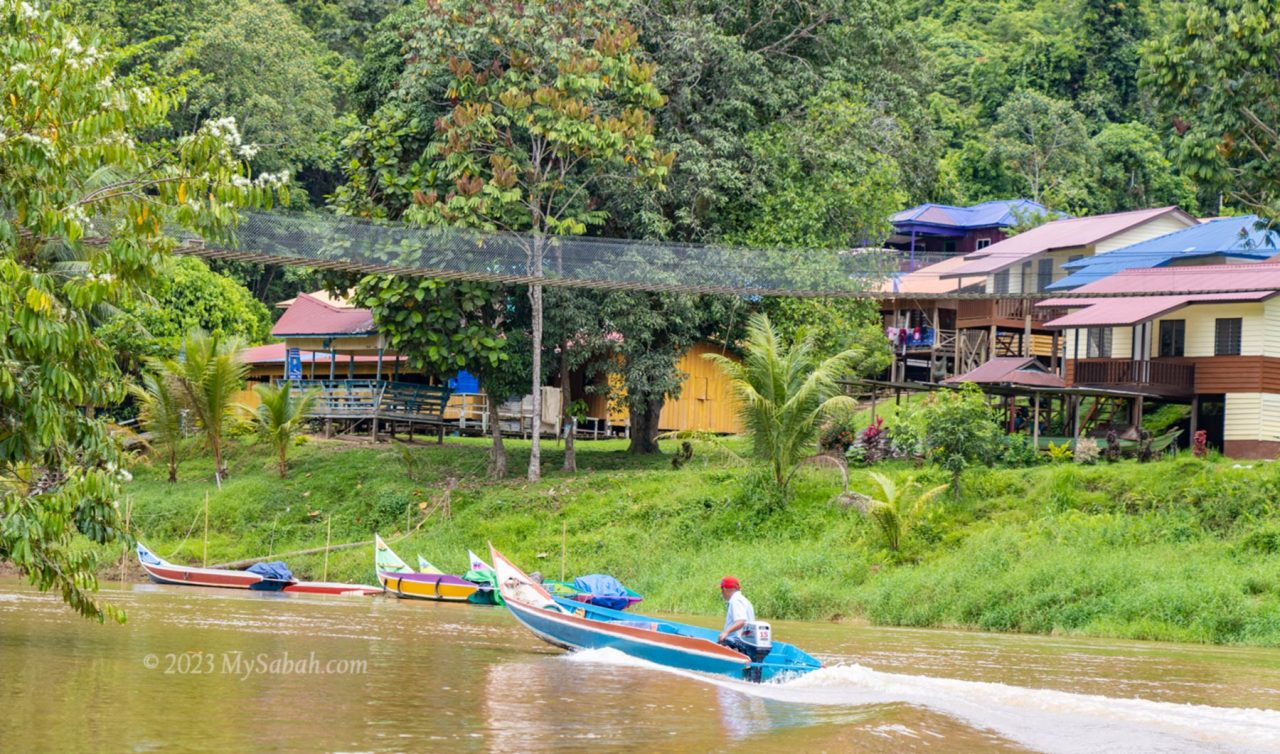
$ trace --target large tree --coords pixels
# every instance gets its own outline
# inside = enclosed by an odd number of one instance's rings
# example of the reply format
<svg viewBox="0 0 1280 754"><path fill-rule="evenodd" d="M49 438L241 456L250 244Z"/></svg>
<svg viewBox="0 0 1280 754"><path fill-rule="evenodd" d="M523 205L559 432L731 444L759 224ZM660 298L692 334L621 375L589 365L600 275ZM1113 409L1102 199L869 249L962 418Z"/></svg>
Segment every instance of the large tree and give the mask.
<svg viewBox="0 0 1280 754"><path fill-rule="evenodd" d="M1024 90L1015 94L999 109L992 133L991 155L1002 162L1023 179L1029 199L1057 207L1070 207L1085 200L1083 177L1090 168L1090 144L1083 116L1073 108L1070 102L1053 98L1032 90Z"/></svg>
<svg viewBox="0 0 1280 754"><path fill-rule="evenodd" d="M658 185L676 157L655 147L650 111L664 101L654 82L655 69L637 43L637 32L624 18L625 5L617 0L572 0L565 2L498 0L441 0L429 3L408 31L407 59L398 90L400 101L389 103L368 132L353 139L352 149L362 151L361 140L411 141L410 163L403 171L388 163L360 164L337 200L359 214L362 204L408 203L403 215L407 221L526 232L527 275L535 279L555 272L548 235L582 233L608 216L594 201L597 182L641 178ZM531 378L535 417L541 416L543 285L529 285L533 360ZM528 478L540 478L540 442L535 431ZM424 134L426 123L434 124L434 133Z"/></svg>
<svg viewBox="0 0 1280 754"><path fill-rule="evenodd" d="M1142 84L1161 115L1163 132L1174 140L1176 161L1193 178L1224 195L1235 204L1276 221L1280 215L1280 0L1207 0L1195 3L1169 3L1158 35L1143 46Z"/></svg>
<svg viewBox="0 0 1280 754"><path fill-rule="evenodd" d="M124 534L116 507L124 457L104 421L85 408L113 405L124 397L125 388L110 349L94 334L93 323L100 308L126 301L151 280L180 227L214 239L228 234L235 222L237 205L268 203L273 188L247 179L231 124L217 121L176 140L149 141L179 100L173 92L119 83L112 75L118 56L93 34L23 0L0 0L0 102L0 288L0 454L0 560L13 562L38 589L56 589L71 606L88 617L124 619L123 612L94 601L96 558L93 549L78 545L81 537L102 545Z"/></svg>

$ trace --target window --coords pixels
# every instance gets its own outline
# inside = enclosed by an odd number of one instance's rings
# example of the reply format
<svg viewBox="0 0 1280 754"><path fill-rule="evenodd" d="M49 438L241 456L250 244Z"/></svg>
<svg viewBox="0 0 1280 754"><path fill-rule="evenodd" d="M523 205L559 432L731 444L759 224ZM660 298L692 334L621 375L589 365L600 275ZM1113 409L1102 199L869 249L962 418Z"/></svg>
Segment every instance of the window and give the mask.
<svg viewBox="0 0 1280 754"><path fill-rule="evenodd" d="M1083 259L1085 255L1081 254L1078 254L1069 256L1067 262L1072 263Z"/></svg>
<svg viewBox="0 0 1280 754"><path fill-rule="evenodd" d="M990 238L981 238L976 240L976 244L975 249L980 250L986 248L991 245L992 241Z"/></svg>
<svg viewBox="0 0 1280 754"><path fill-rule="evenodd" d="M994 275L994 293L1001 294L1008 294L1010 285L1010 269L1004 269Z"/></svg>
<svg viewBox="0 0 1280 754"><path fill-rule="evenodd" d="M1241 342L1242 318L1217 318L1215 322L1215 355L1241 355Z"/></svg>
<svg viewBox="0 0 1280 754"><path fill-rule="evenodd" d="M1111 350L1112 332L1110 328L1089 328L1087 331L1087 358L1110 358L1111 354Z"/></svg>
<svg viewBox="0 0 1280 754"><path fill-rule="evenodd" d="M1053 260L1050 258L1043 258L1038 261L1038 269L1036 290L1041 291L1046 290L1053 281Z"/></svg>
<svg viewBox="0 0 1280 754"><path fill-rule="evenodd" d="M1179 357L1184 356L1185 346L1185 320L1178 319L1174 320L1162 320L1159 324L1159 345L1158 356L1163 357Z"/></svg>
<svg viewBox="0 0 1280 754"><path fill-rule="evenodd" d="M956 240L944 240L942 246L942 252L949 254L954 254L956 251Z"/></svg>

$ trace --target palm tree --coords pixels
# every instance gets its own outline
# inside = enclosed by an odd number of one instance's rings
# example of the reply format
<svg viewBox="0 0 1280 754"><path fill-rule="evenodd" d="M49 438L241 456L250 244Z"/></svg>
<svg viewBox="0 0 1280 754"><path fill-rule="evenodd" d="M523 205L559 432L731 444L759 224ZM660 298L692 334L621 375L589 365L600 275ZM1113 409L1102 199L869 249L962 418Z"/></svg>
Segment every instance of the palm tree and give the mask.
<svg viewBox="0 0 1280 754"><path fill-rule="evenodd" d="M259 384L254 388L262 403L253 410L255 423L261 436L268 441L276 452L280 477L285 478L287 467L287 451L293 437L306 419L318 395L314 390L299 396L294 396L289 381L281 385Z"/></svg>
<svg viewBox="0 0 1280 754"><path fill-rule="evenodd" d="M945 484L918 493L919 485L913 477L900 487L885 475L872 471L870 475L880 487L880 498L866 497L862 504L862 510L878 525L890 550L897 553L902 538L914 523L926 504L950 486Z"/></svg>
<svg viewBox="0 0 1280 754"><path fill-rule="evenodd" d="M705 354L705 358L715 361L730 379L737 400L740 419L752 439L755 454L768 462L773 480L784 500L789 483L800 463L815 452L820 420L835 407L855 405L851 398L840 395L836 380L847 373L862 354L861 349L850 349L819 362L811 339L805 338L790 346L782 342L767 316L761 313L753 316L748 322L743 361L739 363L718 354Z"/></svg>
<svg viewBox="0 0 1280 754"><path fill-rule="evenodd" d="M131 390L140 404L139 422L151 435L151 443L164 449L167 459L170 483L177 482L177 454L182 435L182 402L173 378L169 376L147 373L142 376L142 386L132 385Z"/></svg>
<svg viewBox="0 0 1280 754"><path fill-rule="evenodd" d="M188 334L184 340L182 353L178 359L168 359L163 362L164 371L173 376L180 387L185 400L206 437L214 457L216 481L219 485L228 474L222 453L223 427L235 405L231 400L243 384L248 367L239 358L240 343L234 339L222 340L198 329Z"/></svg>

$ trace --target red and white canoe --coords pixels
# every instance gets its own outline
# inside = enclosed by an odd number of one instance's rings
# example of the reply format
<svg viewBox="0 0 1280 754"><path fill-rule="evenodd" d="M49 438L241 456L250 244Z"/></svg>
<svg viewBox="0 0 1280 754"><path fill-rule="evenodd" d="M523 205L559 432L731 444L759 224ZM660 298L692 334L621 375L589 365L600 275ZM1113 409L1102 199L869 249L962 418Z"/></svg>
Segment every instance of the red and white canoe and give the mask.
<svg viewBox="0 0 1280 754"><path fill-rule="evenodd" d="M354 595L370 595L380 593L383 588L358 584L331 582L310 582L267 578L259 574L244 571L176 565L168 562L156 555L139 542L136 547L139 563L154 582L163 584L277 591L296 593Z"/></svg>

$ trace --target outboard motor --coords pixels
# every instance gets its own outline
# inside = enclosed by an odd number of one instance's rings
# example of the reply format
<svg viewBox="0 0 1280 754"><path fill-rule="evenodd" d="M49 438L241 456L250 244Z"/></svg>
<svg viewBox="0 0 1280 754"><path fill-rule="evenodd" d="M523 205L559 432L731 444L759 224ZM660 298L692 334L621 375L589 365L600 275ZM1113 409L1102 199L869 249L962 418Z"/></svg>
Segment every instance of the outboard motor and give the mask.
<svg viewBox="0 0 1280 754"><path fill-rule="evenodd" d="M758 666L772 650L771 627L769 623L762 621L750 621L745 624L736 638L743 648L754 666L748 666L744 671L744 676L746 680L754 682L761 682L761 670Z"/></svg>

